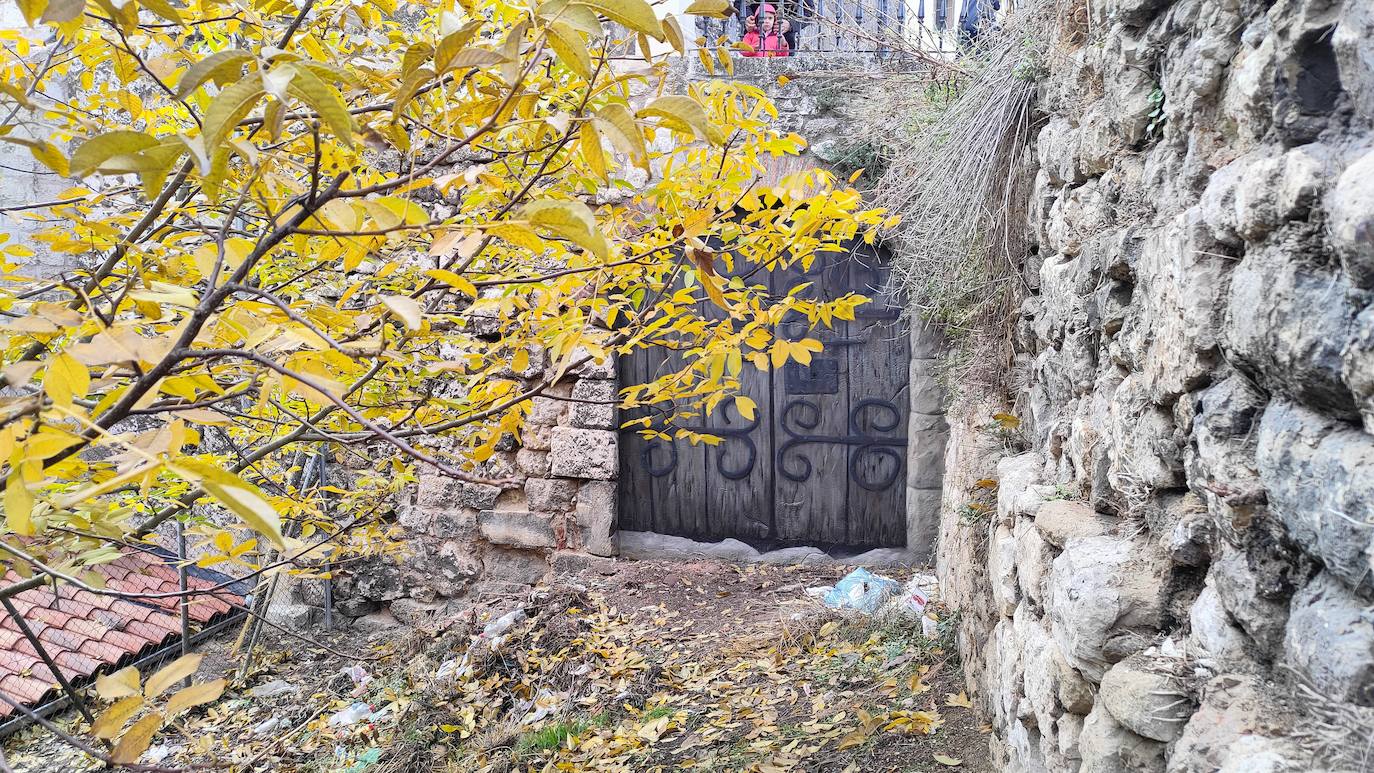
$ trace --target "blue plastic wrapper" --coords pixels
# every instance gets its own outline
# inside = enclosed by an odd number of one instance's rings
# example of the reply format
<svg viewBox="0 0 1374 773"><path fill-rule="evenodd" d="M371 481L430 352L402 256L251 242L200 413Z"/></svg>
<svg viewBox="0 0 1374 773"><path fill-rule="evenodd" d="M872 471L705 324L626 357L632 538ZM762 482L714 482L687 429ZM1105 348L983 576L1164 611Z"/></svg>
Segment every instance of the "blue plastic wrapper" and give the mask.
<svg viewBox="0 0 1374 773"><path fill-rule="evenodd" d="M898 593L901 586L894 580L874 574L863 568L857 568L842 579L822 598L822 603L829 607L837 609L852 609L870 615L877 610L887 598Z"/></svg>

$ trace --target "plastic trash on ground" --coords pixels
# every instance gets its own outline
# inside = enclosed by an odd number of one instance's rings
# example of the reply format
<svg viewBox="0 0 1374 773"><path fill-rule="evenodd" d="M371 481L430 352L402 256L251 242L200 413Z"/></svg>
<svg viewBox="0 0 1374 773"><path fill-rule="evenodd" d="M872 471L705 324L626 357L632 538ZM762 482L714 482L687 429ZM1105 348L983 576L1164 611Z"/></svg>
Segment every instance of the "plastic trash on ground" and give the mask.
<svg viewBox="0 0 1374 773"><path fill-rule="evenodd" d="M904 587L896 602L897 610L911 616L920 616L924 614L925 610L931 599L931 594L924 585L923 576L918 575L908 582Z"/></svg>
<svg viewBox="0 0 1374 773"><path fill-rule="evenodd" d="M866 614L871 614L877 610L888 597L900 592L901 586L893 579L873 574L864 568L858 568L843 578L827 593L822 598L822 604L835 609L851 609Z"/></svg>
<svg viewBox="0 0 1374 773"><path fill-rule="evenodd" d="M368 703L357 702L331 715L327 723L329 727L347 727L355 724L371 715L372 710Z"/></svg>
<svg viewBox="0 0 1374 773"><path fill-rule="evenodd" d="M510 628L526 619L526 614L524 608L518 608L495 620L485 626L480 638L491 641L494 648L497 644L496 640L507 632Z"/></svg>

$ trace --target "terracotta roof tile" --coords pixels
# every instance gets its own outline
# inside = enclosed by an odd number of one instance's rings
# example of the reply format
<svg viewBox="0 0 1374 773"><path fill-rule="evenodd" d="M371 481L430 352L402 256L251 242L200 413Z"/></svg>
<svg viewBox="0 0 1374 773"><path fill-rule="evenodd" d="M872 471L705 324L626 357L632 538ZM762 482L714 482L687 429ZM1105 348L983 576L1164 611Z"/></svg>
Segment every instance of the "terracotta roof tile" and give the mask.
<svg viewBox="0 0 1374 773"><path fill-rule="evenodd" d="M180 639L181 625L179 601L174 595L134 601L60 584L56 593L49 585L31 589L13 597L12 602L66 677L80 684ZM0 614L0 691L25 704L36 705L52 692L55 677L37 656L37 652L7 615ZM173 561L155 553L129 551L110 563L95 568L106 578L106 590L134 594L174 594L179 590L178 574ZM229 613L245 599L237 593L224 589L193 597L188 611L197 628ZM187 580L192 589L208 589L231 578L197 569ZM22 578L11 570L4 574L5 583L19 582ZM15 713L8 705L0 705L0 718Z"/></svg>

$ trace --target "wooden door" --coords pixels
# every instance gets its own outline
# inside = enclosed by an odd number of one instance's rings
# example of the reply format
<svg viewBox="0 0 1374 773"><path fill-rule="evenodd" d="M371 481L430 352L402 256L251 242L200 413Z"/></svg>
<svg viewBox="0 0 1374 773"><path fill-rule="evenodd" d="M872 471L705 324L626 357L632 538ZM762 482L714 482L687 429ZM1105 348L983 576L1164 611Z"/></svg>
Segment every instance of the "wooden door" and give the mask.
<svg viewBox="0 0 1374 773"><path fill-rule="evenodd" d="M774 294L783 294L805 282L804 296L834 298L852 290L874 299L858 309L855 321L836 321L833 327L808 330L804 319L785 319L776 333L794 340L809 336L823 341L825 348L806 367L794 362L766 373L746 367L741 390L760 406L753 421L741 418L730 401L691 428L721 438L717 445L645 440L631 429L621 432L620 527L714 541L732 537L763 547L799 544L859 548L905 545L905 488L909 342L897 300L886 295L887 265L874 249L860 246L851 252L817 256L811 267L774 272L769 279ZM628 383L642 383L676 364L673 352L641 351L623 361L620 376ZM703 307L702 314L715 315L720 310Z"/></svg>

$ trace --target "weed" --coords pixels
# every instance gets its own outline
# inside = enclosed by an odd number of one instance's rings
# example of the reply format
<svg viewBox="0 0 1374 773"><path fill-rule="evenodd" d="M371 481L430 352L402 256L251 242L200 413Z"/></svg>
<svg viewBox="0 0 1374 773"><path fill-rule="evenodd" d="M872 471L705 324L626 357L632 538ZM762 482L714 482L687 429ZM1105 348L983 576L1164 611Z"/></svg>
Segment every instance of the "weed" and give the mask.
<svg viewBox="0 0 1374 773"><path fill-rule="evenodd" d="M562 748L569 738L579 736L591 727L592 723L582 717L576 719L564 720L524 734L517 741L515 751L517 755L527 755L536 750L550 751Z"/></svg>
<svg viewBox="0 0 1374 773"><path fill-rule="evenodd" d="M1165 93L1160 85L1156 85L1150 94L1148 99L1151 110L1148 114L1149 122L1146 127L1145 134L1147 138L1156 139L1162 135L1163 128L1167 120L1164 112L1165 104Z"/></svg>

